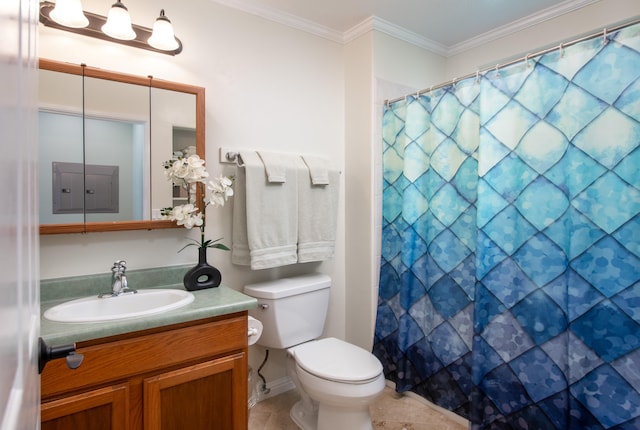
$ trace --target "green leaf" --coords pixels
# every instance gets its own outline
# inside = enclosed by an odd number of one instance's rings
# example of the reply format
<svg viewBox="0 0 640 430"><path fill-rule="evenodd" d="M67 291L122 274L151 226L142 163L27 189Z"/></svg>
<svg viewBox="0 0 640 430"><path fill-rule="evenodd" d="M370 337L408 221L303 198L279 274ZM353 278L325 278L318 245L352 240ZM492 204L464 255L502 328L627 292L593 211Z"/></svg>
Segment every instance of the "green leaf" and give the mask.
<svg viewBox="0 0 640 430"><path fill-rule="evenodd" d="M196 242L197 243L191 243L187 244L181 248L178 252L178 253L182 251L188 247L190 246L194 246L199 247L200 245L200 244Z"/></svg>

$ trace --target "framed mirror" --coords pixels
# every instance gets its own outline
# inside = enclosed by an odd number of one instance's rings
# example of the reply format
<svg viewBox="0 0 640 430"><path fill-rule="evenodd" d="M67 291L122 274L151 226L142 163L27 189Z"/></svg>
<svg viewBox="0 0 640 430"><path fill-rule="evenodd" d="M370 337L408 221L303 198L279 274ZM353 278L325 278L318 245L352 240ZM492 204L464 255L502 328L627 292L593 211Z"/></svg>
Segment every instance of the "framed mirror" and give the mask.
<svg viewBox="0 0 640 430"><path fill-rule="evenodd" d="M176 223L161 219L160 209L181 203L182 197L165 178L162 163L170 159L175 151L194 151L205 159L205 90L201 87L125 74L40 58L39 119L39 144L40 234L48 234L174 228Z"/></svg>

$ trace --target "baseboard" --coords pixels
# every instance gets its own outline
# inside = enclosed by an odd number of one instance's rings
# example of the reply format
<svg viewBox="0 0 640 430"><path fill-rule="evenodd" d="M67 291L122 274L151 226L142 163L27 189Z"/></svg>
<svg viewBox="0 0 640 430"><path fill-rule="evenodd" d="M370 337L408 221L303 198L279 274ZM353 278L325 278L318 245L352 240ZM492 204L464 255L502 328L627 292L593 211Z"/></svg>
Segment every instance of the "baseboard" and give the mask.
<svg viewBox="0 0 640 430"><path fill-rule="evenodd" d="M449 410L439 406L431 402L417 394L409 391L404 392L400 394L411 398L432 409L445 416L453 421L457 422L469 428L469 421L465 419L459 415ZM386 385L391 388L395 390L395 383L386 379Z"/></svg>

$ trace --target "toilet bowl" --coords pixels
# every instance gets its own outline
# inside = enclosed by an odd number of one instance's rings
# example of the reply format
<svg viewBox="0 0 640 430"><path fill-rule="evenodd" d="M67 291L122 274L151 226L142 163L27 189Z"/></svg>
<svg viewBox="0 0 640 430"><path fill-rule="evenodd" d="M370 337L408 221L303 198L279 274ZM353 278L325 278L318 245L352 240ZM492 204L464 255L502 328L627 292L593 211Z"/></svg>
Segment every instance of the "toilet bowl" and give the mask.
<svg viewBox="0 0 640 430"><path fill-rule="evenodd" d="M320 339L326 318L329 300L330 277L320 274L311 274L244 286L244 293L258 299L258 308L249 312L251 316L263 322L263 332L257 343L267 348L283 349L287 351L287 371L302 399L291 409L291 418L302 430L372 430L372 425L369 410L370 403L383 391L385 384L382 365L372 353L342 340L331 337Z"/></svg>
<svg viewBox="0 0 640 430"><path fill-rule="evenodd" d="M292 408L291 417L298 426L304 430L337 430L341 429L366 430L372 429L369 405L384 389L385 383L382 366L377 358L367 351L356 346L335 338L327 338L302 344L288 350L289 356L294 365L289 367L289 372L295 372L294 382L302 392L309 396L311 403L303 399Z"/></svg>

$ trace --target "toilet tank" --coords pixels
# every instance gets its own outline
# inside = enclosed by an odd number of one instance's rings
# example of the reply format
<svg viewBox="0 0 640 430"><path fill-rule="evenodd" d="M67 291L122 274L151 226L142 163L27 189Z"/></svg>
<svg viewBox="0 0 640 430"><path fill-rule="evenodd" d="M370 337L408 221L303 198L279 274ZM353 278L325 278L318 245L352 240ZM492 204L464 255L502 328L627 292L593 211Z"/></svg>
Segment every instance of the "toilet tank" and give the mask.
<svg viewBox="0 0 640 430"><path fill-rule="evenodd" d="M327 275L319 274L311 274L252 284L244 286L244 293L257 299L259 308L250 310L249 314L263 323L263 332L257 343L265 347L283 349L318 338L322 334L326 318L329 301L331 280Z"/></svg>

